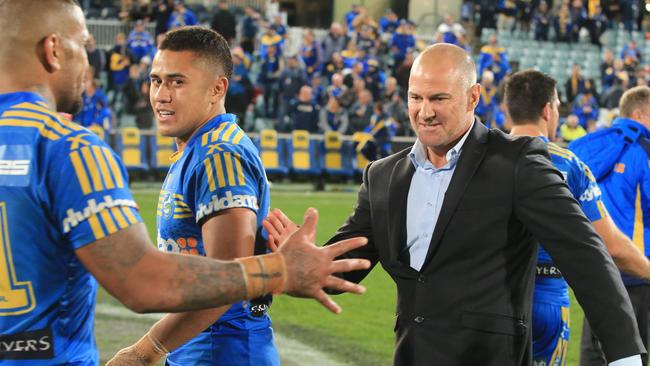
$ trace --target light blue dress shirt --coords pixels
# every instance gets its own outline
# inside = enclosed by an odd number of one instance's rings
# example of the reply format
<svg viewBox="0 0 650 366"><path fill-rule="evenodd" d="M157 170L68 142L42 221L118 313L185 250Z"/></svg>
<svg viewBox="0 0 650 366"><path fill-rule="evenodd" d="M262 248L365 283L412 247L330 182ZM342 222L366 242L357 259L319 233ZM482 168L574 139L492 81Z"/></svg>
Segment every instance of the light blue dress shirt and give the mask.
<svg viewBox="0 0 650 366"><path fill-rule="evenodd" d="M407 247L403 250L408 250L410 254L410 266L419 271L423 264L427 254L434 229L443 204L444 198L463 147L469 133L473 127L473 122L472 125L455 146L446 153L447 164L441 168L437 168L428 160L425 146L417 139L408 156L416 169L411 182L407 200L407 216L406 220L407 232Z"/></svg>

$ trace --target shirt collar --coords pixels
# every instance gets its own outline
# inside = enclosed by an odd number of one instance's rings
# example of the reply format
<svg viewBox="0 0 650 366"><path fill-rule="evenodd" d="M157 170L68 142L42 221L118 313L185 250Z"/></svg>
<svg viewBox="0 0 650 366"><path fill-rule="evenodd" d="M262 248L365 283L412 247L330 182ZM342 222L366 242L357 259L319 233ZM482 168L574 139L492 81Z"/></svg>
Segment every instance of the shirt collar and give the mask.
<svg viewBox="0 0 650 366"><path fill-rule="evenodd" d="M425 168L436 169L428 159L425 146L421 143L419 139L416 139L416 141L408 155L416 169L420 167ZM453 147L447 152L446 157L447 163L445 167L451 168L455 166L462 150L462 148L471 130L473 129L475 121L473 121L470 127L454 147Z"/></svg>

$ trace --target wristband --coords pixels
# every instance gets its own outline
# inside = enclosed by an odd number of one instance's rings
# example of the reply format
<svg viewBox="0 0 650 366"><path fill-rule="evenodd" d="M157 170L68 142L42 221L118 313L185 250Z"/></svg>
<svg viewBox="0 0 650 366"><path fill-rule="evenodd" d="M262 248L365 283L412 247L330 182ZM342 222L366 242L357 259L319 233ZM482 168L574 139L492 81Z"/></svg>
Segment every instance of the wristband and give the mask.
<svg viewBox="0 0 650 366"><path fill-rule="evenodd" d="M146 360L150 362L155 362L170 352L162 345L162 343L148 332L133 346L136 353L141 357Z"/></svg>
<svg viewBox="0 0 650 366"><path fill-rule="evenodd" d="M271 293L275 295L282 293L285 284L287 272L284 257L279 253L266 254L266 255L237 258L236 260L242 268L246 289L246 298L251 299Z"/></svg>

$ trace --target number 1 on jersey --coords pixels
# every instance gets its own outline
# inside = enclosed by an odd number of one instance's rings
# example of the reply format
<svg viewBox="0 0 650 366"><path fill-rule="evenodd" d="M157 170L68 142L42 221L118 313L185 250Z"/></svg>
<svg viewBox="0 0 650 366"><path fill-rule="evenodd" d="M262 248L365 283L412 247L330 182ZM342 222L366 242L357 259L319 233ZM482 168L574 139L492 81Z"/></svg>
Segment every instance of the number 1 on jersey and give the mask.
<svg viewBox="0 0 650 366"><path fill-rule="evenodd" d="M7 221L6 202L0 202L0 316L14 315L18 315L26 313L32 310L35 306L35 300L31 281L18 281L15 273L11 250Z"/></svg>

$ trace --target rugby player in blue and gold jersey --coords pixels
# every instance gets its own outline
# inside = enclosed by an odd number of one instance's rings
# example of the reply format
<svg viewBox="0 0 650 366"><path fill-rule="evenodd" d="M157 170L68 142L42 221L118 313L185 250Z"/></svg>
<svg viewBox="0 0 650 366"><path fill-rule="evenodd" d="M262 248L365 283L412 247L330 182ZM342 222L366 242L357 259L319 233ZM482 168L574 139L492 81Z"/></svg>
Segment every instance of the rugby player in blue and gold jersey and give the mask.
<svg viewBox="0 0 650 366"><path fill-rule="evenodd" d="M213 30L201 27L182 27L166 34L152 63L150 97L159 130L163 135L174 137L178 148L160 194L157 215L158 248L163 251L204 256L225 260L265 253L267 240L261 235L261 223L269 211L270 198L266 175L256 147L237 124L237 116L225 112L224 103L233 67L231 55L227 41ZM266 313L270 299L263 298L214 309L185 313L169 314L153 326L149 333L171 352L167 357L166 365L226 365L273 366L281 364L274 344L270 318ZM151 354L150 362L157 361L156 354Z"/></svg>
<svg viewBox="0 0 650 366"><path fill-rule="evenodd" d="M646 279L650 278L650 262L625 235L620 232L610 217L601 199L601 192L588 167L570 151L562 148L552 142L555 138L559 117L558 107L560 102L557 93L555 80L540 72L531 70L514 73L507 81L505 89L505 98L508 114L513 124L511 134L522 136L537 136L547 143L548 151L554 166L561 171L570 190L585 214L603 240L619 268ZM560 366L565 364L569 334L569 303L568 286L549 254L540 246L539 248L532 317L533 349L534 366Z"/></svg>
<svg viewBox="0 0 650 366"><path fill-rule="evenodd" d="M329 276L335 272L368 267L368 262L331 262L343 251L363 244L363 238L345 243L334 250L313 246L317 216L314 211L307 212L305 229L291 240L290 249L278 254L244 258L228 262L200 257L161 253L151 244L128 186L126 171L117 157L95 134L60 117L55 111L74 113L80 108L84 74L88 64L84 45L89 36L81 8L75 0L1 0L0 6L0 72L3 76L0 91L0 360L3 365L98 365L98 354L93 334L94 303L98 282L123 303L135 311L187 311L220 306L273 293L287 292L297 296L314 297L331 310L339 310L322 290L324 286L359 292L363 289ZM125 351L131 358L129 362L140 362L151 352L164 353L164 346L147 334L141 342Z"/></svg>

